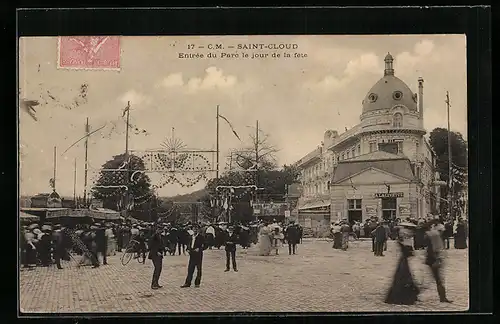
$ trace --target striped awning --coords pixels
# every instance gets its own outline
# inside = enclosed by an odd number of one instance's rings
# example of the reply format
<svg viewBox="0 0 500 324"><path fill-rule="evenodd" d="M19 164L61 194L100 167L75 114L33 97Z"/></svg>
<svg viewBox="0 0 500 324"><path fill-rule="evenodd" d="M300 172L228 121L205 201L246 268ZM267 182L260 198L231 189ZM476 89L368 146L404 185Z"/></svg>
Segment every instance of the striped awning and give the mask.
<svg viewBox="0 0 500 324"><path fill-rule="evenodd" d="M298 208L301 212L305 210L321 208L326 208L331 206L331 201L321 200L320 201L316 201L307 203L302 206L301 206Z"/></svg>

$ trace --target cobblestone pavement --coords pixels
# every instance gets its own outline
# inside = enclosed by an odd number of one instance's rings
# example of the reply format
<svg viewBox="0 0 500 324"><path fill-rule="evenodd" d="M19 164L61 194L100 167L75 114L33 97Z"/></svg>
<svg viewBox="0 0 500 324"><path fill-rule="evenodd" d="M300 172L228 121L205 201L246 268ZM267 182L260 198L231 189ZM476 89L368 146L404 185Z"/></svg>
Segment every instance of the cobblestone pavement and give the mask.
<svg viewBox="0 0 500 324"><path fill-rule="evenodd" d="M200 288L180 288L185 279L188 256L168 256L164 258L160 283L164 287L158 290L150 290L152 264L149 259L144 266L133 260L125 267L120 262L121 253L108 259L109 264L95 269L88 267L76 267L75 262L67 262L63 271L53 267L20 271L20 302L21 312L29 313L90 312L282 312L327 312L430 311L464 311L468 309L468 250L448 249L444 273L447 292L453 304L443 304L439 302L435 285L429 271L423 263L423 251L418 251L409 263L416 279L423 289L416 306L402 306L386 305L383 300L394 271L398 255L397 246L391 241L384 257L375 257L371 252L371 241L350 242L349 251L333 250L329 242L309 239L298 247L298 254L289 256L286 247L281 248L279 256L259 257L255 246L245 251L238 248L237 257L239 272L225 272L225 252L221 250L206 250L204 258L202 284Z"/></svg>

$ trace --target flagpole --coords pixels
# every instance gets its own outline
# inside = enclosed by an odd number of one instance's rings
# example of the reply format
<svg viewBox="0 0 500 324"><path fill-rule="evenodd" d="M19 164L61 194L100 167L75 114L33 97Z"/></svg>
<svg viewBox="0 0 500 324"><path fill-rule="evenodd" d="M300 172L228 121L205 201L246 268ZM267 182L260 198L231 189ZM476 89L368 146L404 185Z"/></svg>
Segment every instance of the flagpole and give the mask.
<svg viewBox="0 0 500 324"><path fill-rule="evenodd" d="M86 134L85 143L84 148L85 146L84 166L84 186L83 203L85 207L87 203L87 188L88 168L88 148L89 122L89 118L87 117L86 121L85 130Z"/></svg>
<svg viewBox="0 0 500 324"><path fill-rule="evenodd" d="M56 189L56 169L57 157L56 159L57 151L56 146L54 146L54 157L53 174L53 190L55 193Z"/></svg>
<svg viewBox="0 0 500 324"><path fill-rule="evenodd" d="M449 94L448 90L446 94L447 114L447 121L448 135L447 139L448 143L448 169L449 173L448 184L448 210L450 219L453 219L453 196L452 191L453 187L452 174L452 150L451 141L450 118L450 105Z"/></svg>
<svg viewBox="0 0 500 324"><path fill-rule="evenodd" d="M216 184L218 184L219 174L219 105L217 105L216 110ZM213 218L216 220L219 210L217 204L217 203L214 204L213 213ZM216 202L218 199L217 194L216 196Z"/></svg>
<svg viewBox="0 0 500 324"><path fill-rule="evenodd" d="M216 178L218 181L219 175L219 105L217 105L216 114Z"/></svg>
<svg viewBox="0 0 500 324"><path fill-rule="evenodd" d="M127 169L125 180L126 190L125 194L124 201L122 208L124 208L123 217L125 218L127 217L129 197L129 172L130 168L129 157L129 128L130 122L129 124L130 110L130 101L128 101L126 109L126 128L125 149L125 161L127 164L126 170Z"/></svg>
<svg viewBox="0 0 500 324"><path fill-rule="evenodd" d="M255 147L255 160L256 158L255 164L256 162L255 171L255 185L258 189L259 183L259 122L257 119L256 124L256 128ZM258 192L256 192L256 199L258 202Z"/></svg>
<svg viewBox="0 0 500 324"><path fill-rule="evenodd" d="M75 157L74 162L74 184L73 197L75 205L76 208L76 190L77 174L77 161Z"/></svg>

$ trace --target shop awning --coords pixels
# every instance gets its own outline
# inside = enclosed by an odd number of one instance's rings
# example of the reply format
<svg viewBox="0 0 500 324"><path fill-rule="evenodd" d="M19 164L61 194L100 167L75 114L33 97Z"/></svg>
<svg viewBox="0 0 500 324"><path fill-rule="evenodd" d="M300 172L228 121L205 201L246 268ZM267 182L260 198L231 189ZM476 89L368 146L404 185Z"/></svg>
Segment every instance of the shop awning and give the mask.
<svg viewBox="0 0 500 324"><path fill-rule="evenodd" d="M39 217L34 215L31 215L21 211L19 216L22 221L38 221L39 219Z"/></svg>
<svg viewBox="0 0 500 324"><path fill-rule="evenodd" d="M324 201L319 201L311 202L307 203L302 206L298 207L299 211L302 211L310 209L323 208L330 207L331 203L332 202L328 201L322 200Z"/></svg>
<svg viewBox="0 0 500 324"><path fill-rule="evenodd" d="M70 217L77 218L88 217L96 219L107 220L116 220L120 219L120 213L116 211L107 209L103 209L99 208L94 210L88 209L66 209L54 211L47 211L47 219L62 217Z"/></svg>

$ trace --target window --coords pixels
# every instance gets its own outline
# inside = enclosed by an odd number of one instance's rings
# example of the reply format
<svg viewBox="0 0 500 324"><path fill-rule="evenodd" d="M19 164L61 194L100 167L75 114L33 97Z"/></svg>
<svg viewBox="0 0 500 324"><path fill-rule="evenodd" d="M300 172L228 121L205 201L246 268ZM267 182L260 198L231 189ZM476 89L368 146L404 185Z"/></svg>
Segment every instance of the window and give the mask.
<svg viewBox="0 0 500 324"><path fill-rule="evenodd" d="M383 219L388 220L397 218L396 217L397 203L397 199L395 198L382 198L382 215Z"/></svg>
<svg viewBox="0 0 500 324"><path fill-rule="evenodd" d="M399 113L395 113L393 117L393 127L402 127L402 121L403 117L401 113L397 112Z"/></svg>
<svg viewBox="0 0 500 324"><path fill-rule="evenodd" d="M350 151L347 151L346 156L347 159L351 158L350 157Z"/></svg>
<svg viewBox="0 0 500 324"><path fill-rule="evenodd" d="M375 152L377 148L377 143L375 142L371 142L369 143L370 149L370 153Z"/></svg>
<svg viewBox="0 0 500 324"><path fill-rule="evenodd" d="M361 199L348 199L348 209L351 210L361 210Z"/></svg>
<svg viewBox="0 0 500 324"><path fill-rule="evenodd" d="M353 149L352 147L352 157L355 157L356 152L354 147Z"/></svg>
<svg viewBox="0 0 500 324"><path fill-rule="evenodd" d="M401 99L403 96L402 92L400 91L395 91L393 94L393 98L396 100L401 100Z"/></svg>
<svg viewBox="0 0 500 324"><path fill-rule="evenodd" d="M359 143L357 147L358 155L362 154L361 153L361 147Z"/></svg>
<svg viewBox="0 0 500 324"><path fill-rule="evenodd" d="M341 160L344 160L345 158L344 152L341 157Z"/></svg>
<svg viewBox="0 0 500 324"><path fill-rule="evenodd" d="M378 146L379 150L394 154L398 154L398 150L399 146L398 143L379 143Z"/></svg>
<svg viewBox="0 0 500 324"><path fill-rule="evenodd" d="M395 142L398 144L398 153L402 153L403 151L403 141L399 141Z"/></svg>

